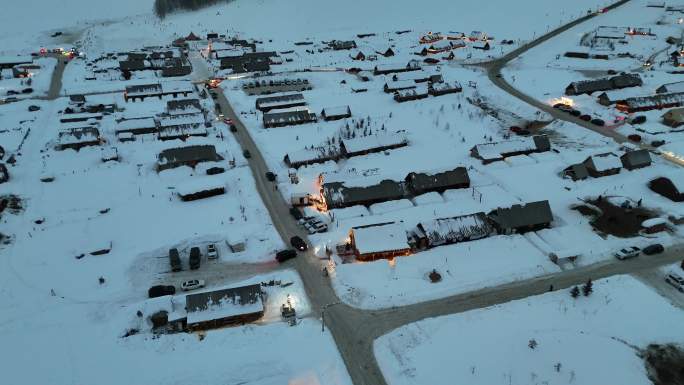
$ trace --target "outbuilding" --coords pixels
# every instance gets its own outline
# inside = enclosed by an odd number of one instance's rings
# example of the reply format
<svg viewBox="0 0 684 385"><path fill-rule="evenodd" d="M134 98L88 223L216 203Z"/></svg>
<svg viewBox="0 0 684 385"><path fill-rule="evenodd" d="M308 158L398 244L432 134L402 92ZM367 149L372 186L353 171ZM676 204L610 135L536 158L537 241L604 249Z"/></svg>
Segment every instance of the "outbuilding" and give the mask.
<svg viewBox="0 0 684 385"><path fill-rule="evenodd" d="M632 170L650 166L652 161L650 155L648 151L644 149L638 149L640 150L629 151L624 154L620 157L623 167L628 170Z"/></svg>
<svg viewBox="0 0 684 385"><path fill-rule="evenodd" d="M260 284L245 286L191 294L186 295L187 328L192 331L211 329L229 325L238 325L253 322L263 317L265 309L262 290Z"/></svg>
<svg viewBox="0 0 684 385"><path fill-rule="evenodd" d="M540 230L544 228L548 228L553 220L551 209L548 200L526 203L525 205L516 204L508 208L498 208L490 212L488 216L498 233L503 234L521 233Z"/></svg>
<svg viewBox="0 0 684 385"><path fill-rule="evenodd" d="M353 227L350 232L350 238L353 250L355 255L358 260L369 261L380 259L390 259L399 256L406 256L411 254L411 249L408 243L408 239L406 231L400 224L393 222L384 223Z"/></svg>

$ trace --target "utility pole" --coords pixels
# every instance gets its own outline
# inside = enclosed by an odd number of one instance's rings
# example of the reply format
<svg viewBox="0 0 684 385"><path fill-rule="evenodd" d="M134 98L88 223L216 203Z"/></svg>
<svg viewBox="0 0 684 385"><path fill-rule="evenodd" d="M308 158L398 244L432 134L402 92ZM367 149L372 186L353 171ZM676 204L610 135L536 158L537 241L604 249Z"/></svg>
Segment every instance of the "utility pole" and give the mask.
<svg viewBox="0 0 684 385"><path fill-rule="evenodd" d="M322 332L326 331L325 330L325 311L327 308L332 306L341 304L341 302L336 302L332 303L326 304L321 307L321 322Z"/></svg>

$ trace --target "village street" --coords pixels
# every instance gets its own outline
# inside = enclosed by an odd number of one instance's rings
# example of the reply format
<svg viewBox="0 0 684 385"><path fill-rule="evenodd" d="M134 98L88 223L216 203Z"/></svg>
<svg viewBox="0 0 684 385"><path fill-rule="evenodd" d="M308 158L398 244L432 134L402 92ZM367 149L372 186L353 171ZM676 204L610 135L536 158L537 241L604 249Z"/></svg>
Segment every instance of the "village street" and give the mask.
<svg viewBox="0 0 684 385"><path fill-rule="evenodd" d="M623 261L612 259L608 261L527 280L518 281L441 299L402 307L379 310L363 310L341 303L333 289L330 280L321 273L323 262L310 250L285 265L294 264L302 279L315 317L321 317L320 310L325 309L325 325L332 333L352 379L356 385L386 384L384 378L377 364L373 350L373 340L403 325L431 317L457 313L507 302L547 292L553 284L554 290L563 289L584 283L589 279L593 280L620 274L628 274L679 261L684 250L680 245L660 255ZM254 176L257 188L276 228L286 244L294 234L307 240L307 235L290 214L289 207L273 183L267 180L265 174L269 170L261 153L242 122L222 92L217 92L217 101L224 115L233 120L236 127L235 137L243 149L251 153L249 164ZM193 66L205 65L199 60L194 60Z"/></svg>

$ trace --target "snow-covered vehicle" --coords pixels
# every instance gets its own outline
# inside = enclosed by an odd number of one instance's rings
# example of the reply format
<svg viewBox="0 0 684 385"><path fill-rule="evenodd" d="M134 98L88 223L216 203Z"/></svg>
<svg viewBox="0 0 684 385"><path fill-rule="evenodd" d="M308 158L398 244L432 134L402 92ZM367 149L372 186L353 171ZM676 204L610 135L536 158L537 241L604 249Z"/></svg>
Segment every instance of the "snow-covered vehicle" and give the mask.
<svg viewBox="0 0 684 385"><path fill-rule="evenodd" d="M674 272L671 272L666 276L665 281L669 284L676 288L680 292L684 293L684 278L683 278L678 274Z"/></svg>
<svg viewBox="0 0 684 385"><path fill-rule="evenodd" d="M207 258L210 259L217 259L219 255L218 256L218 251L215 244L212 243L207 245Z"/></svg>
<svg viewBox="0 0 684 385"><path fill-rule="evenodd" d="M190 280L186 281L181 284L181 289L184 291L188 291L197 289L205 287L205 282L204 280L200 280L194 279L195 280Z"/></svg>
<svg viewBox="0 0 684 385"><path fill-rule="evenodd" d="M620 250L614 254L616 258L620 260L624 260L636 257L640 254L640 250L639 248L635 246L631 246L631 247L624 248Z"/></svg>

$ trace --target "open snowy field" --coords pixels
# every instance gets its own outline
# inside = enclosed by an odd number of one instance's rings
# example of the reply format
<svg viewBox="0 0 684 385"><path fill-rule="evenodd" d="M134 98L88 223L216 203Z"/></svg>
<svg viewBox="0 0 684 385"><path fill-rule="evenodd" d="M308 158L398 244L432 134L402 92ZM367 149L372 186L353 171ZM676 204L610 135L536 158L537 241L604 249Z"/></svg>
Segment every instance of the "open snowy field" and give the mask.
<svg viewBox="0 0 684 385"><path fill-rule="evenodd" d="M147 301L140 292L125 301L106 294L94 299L92 295L81 295L57 288L55 296L51 296L47 282L30 282L4 263L1 275L4 312L0 316L0 343L12 351L3 353L3 378L9 383L73 384L82 383L115 384L170 384L201 383L206 384L245 383L262 385L295 384L350 385L350 381L330 334L321 332L319 322L310 318L300 318L294 327L280 320L280 305L290 293L299 317L308 317L309 305L296 271L286 271L256 276L245 281L225 283L237 286L275 280L294 283L286 288L266 286L266 311L263 319L255 324L215 330L199 334L163 334L155 337L149 330L151 326L148 318L160 298ZM107 286L122 286L113 281L102 287L90 287L88 291L104 294ZM122 337L129 328L138 328L141 333L126 337ZM143 318L135 316L138 310L142 311Z"/></svg>
<svg viewBox="0 0 684 385"><path fill-rule="evenodd" d="M652 343L683 343L684 339L677 326L684 321L684 313L644 285L629 276L618 276L594 283L592 296L573 299L567 290L546 294L493 307L450 316L429 319L402 327L376 340L375 351L380 365L389 383L400 385L407 384L483 384L504 383L513 385L530 384L558 385L572 383L593 384L618 383L628 385L642 385L651 384L642 361L638 356L639 350Z"/></svg>

